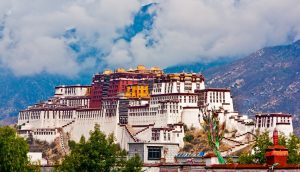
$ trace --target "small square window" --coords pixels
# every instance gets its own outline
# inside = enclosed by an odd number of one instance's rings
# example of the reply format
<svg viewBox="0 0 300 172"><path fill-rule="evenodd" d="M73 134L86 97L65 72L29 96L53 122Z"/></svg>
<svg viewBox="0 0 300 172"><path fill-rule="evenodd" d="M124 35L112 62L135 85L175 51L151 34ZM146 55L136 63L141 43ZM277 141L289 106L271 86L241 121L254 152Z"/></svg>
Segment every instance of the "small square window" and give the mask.
<svg viewBox="0 0 300 172"><path fill-rule="evenodd" d="M148 160L160 160L161 158L161 147L157 147L151 146L152 147L148 147Z"/></svg>

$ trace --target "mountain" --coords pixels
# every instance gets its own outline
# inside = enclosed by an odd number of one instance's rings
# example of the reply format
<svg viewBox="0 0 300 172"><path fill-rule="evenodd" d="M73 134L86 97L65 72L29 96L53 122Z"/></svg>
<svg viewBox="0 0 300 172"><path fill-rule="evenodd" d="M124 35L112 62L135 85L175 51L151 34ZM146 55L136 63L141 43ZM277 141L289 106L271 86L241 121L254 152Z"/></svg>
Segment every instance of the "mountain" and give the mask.
<svg viewBox="0 0 300 172"><path fill-rule="evenodd" d="M228 64L233 61L233 59L227 58L228 59L223 58L210 62L198 62L191 64L184 64L172 66L168 67L164 69L164 72L168 73L185 72L194 72L199 73L197 72L202 72L213 67L216 67L221 66L227 64Z"/></svg>
<svg viewBox="0 0 300 172"><path fill-rule="evenodd" d="M294 114L294 123L296 128L300 127L299 123L300 111L300 40L289 45L277 46L264 48L246 57L229 64L208 69L204 73L207 84L211 87L230 87L233 94L236 107L234 108L242 113L252 115L256 112L282 112ZM300 133L299 128L296 133Z"/></svg>
<svg viewBox="0 0 300 172"><path fill-rule="evenodd" d="M67 78L62 76L46 74L41 74L33 76L19 77L15 76L10 72L1 68L0 73L0 88L2 89L0 93L0 125L9 124L16 121L16 117L19 110L26 108L28 106L43 100L45 100L54 93L54 87L58 85L77 84L86 84L90 83L91 76L81 76L77 78Z"/></svg>

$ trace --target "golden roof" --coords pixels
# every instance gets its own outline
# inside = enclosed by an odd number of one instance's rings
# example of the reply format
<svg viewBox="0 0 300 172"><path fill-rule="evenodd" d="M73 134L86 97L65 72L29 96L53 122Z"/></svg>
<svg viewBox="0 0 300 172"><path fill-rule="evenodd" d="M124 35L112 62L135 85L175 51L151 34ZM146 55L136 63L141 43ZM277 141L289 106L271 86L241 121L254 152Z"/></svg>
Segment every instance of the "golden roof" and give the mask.
<svg viewBox="0 0 300 172"><path fill-rule="evenodd" d="M152 70L154 71L155 70L161 70L159 67L155 66L150 69Z"/></svg>
<svg viewBox="0 0 300 172"><path fill-rule="evenodd" d="M181 73L186 77L190 77L194 74L191 73Z"/></svg>
<svg viewBox="0 0 300 172"><path fill-rule="evenodd" d="M129 67L128 72L133 72L135 70L131 68L130 69Z"/></svg>
<svg viewBox="0 0 300 172"><path fill-rule="evenodd" d="M146 70L146 67L143 65L138 65L137 68L137 70Z"/></svg>
<svg viewBox="0 0 300 172"><path fill-rule="evenodd" d="M123 68L120 68L116 69L116 72L123 73L121 72L125 72L127 71Z"/></svg>
<svg viewBox="0 0 300 172"><path fill-rule="evenodd" d="M109 69L107 69L103 71L103 75L104 74L108 75L113 73L113 71Z"/></svg>

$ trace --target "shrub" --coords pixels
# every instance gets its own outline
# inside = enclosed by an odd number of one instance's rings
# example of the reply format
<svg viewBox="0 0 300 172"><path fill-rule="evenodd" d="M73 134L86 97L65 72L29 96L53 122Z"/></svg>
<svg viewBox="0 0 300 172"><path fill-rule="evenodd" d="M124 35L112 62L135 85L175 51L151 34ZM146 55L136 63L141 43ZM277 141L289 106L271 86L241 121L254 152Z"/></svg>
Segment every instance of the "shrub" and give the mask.
<svg viewBox="0 0 300 172"><path fill-rule="evenodd" d="M191 143L194 138L194 136L190 134L186 134L188 135L184 135L186 136L182 139L185 141Z"/></svg>

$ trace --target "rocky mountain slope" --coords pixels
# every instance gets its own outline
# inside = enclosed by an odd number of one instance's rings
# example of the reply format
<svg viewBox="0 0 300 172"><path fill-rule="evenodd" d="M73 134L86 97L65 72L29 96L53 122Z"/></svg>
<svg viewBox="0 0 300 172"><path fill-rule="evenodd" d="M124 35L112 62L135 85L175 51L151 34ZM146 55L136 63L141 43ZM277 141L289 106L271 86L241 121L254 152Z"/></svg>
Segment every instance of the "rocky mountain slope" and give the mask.
<svg viewBox="0 0 300 172"><path fill-rule="evenodd" d="M164 72L168 73L185 72L202 72L209 69L213 67L216 67L231 63L233 60L234 59L226 58L228 59L224 58L222 59L218 59L214 61L210 62L201 62L190 64L184 64L172 66L168 67L164 69Z"/></svg>
<svg viewBox="0 0 300 172"><path fill-rule="evenodd" d="M0 125L10 124L16 121L16 117L19 111L19 110L23 109L32 104L45 100L54 93L54 87L58 85L76 84L80 83L83 84L90 83L91 76L87 77L84 76L76 78L68 78L60 76L54 75L45 74L41 74L33 76L19 77L15 76L10 72L1 68L0 73L0 86L1 90L0 95Z"/></svg>
<svg viewBox="0 0 300 172"><path fill-rule="evenodd" d="M230 87L232 90L236 107L234 109L246 114L252 115L256 112L282 112L294 114L294 121L295 127L300 127L299 121L300 113L300 41L295 42L294 44L264 48L232 63L214 68L209 69L204 72L207 79L207 84L212 87Z"/></svg>

